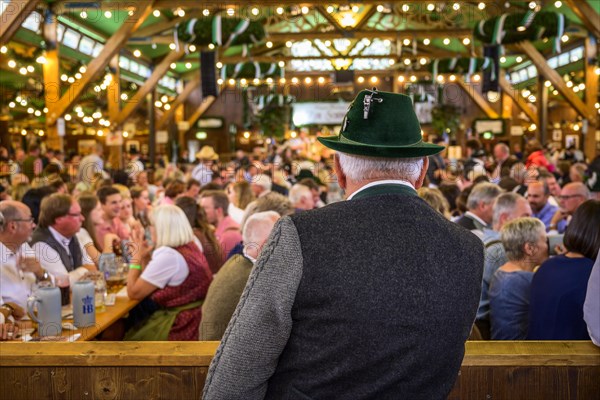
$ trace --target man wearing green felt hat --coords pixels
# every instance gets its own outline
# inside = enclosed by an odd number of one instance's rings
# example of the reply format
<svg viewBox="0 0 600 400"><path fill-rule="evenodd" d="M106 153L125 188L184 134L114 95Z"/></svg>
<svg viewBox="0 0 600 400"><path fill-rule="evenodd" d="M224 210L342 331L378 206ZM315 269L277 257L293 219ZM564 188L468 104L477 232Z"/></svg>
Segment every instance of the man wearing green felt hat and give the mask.
<svg viewBox="0 0 600 400"><path fill-rule="evenodd" d="M322 144L336 151L335 169L340 186L345 189L348 200L281 219L275 227L257 262L209 370L203 399L253 399L310 398L381 399L390 398L445 399L453 387L464 353L464 343L470 334L480 296L483 259L483 248L480 240L463 228L448 221L418 197L416 191L422 185L428 164L427 156L443 151L443 147L421 141L421 129L409 96L372 90L361 91L352 103L343 121L340 136L319 138Z"/></svg>

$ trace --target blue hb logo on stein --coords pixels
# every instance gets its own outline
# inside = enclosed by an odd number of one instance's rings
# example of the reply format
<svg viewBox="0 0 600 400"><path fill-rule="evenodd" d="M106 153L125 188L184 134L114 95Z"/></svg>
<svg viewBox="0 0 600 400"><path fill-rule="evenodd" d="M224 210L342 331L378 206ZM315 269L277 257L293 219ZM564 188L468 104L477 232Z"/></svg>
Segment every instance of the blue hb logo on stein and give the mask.
<svg viewBox="0 0 600 400"><path fill-rule="evenodd" d="M85 296L87 297L82 298L83 305L82 306L82 310L84 314L94 313L94 298L89 296Z"/></svg>

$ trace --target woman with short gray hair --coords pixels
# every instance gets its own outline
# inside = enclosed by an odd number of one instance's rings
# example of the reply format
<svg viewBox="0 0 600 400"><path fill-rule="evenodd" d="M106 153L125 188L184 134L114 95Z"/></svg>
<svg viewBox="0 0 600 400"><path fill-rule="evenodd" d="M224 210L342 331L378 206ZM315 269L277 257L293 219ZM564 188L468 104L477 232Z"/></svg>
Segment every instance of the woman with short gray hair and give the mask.
<svg viewBox="0 0 600 400"><path fill-rule="evenodd" d="M548 248L544 223L534 218L518 218L504 225L501 231L501 237L508 261L496 271L491 281L489 290L490 306L491 340L522 340L526 338L528 329L528 320L530 289L534 269L548 257Z"/></svg>

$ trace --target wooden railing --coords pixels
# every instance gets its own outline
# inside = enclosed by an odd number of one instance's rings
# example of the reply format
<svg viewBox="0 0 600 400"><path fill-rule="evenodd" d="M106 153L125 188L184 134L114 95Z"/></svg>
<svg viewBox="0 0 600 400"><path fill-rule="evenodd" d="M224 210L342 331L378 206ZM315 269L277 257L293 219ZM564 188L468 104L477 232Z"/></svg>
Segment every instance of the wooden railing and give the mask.
<svg viewBox="0 0 600 400"><path fill-rule="evenodd" d="M209 364L219 342L78 342L72 343L0 343L0 399L200 399ZM490 342L467 342L466 353L458 379L449 398L462 400L473 399L527 399L597 399L600 392L600 350L590 342Z"/></svg>

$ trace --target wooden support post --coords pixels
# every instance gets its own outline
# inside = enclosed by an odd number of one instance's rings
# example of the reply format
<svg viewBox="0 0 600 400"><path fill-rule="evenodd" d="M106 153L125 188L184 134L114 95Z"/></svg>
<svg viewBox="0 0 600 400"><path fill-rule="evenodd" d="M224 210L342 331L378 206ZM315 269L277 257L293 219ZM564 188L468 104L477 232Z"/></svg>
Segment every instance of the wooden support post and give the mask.
<svg viewBox="0 0 600 400"><path fill-rule="evenodd" d="M508 94L501 90L501 105L502 109L501 116L506 122L504 125L505 129L503 134L509 137L513 122L513 99Z"/></svg>
<svg viewBox="0 0 600 400"><path fill-rule="evenodd" d="M509 82L506 79L503 70L499 76L499 82L502 92L511 97L514 102L516 103L520 110L524 112L532 123L534 123L539 127L539 121L538 116L528 103L520 94L518 90L513 88Z"/></svg>
<svg viewBox="0 0 600 400"><path fill-rule="evenodd" d="M171 109L165 112L158 122L157 125L157 129L162 129L165 125L174 115L178 107L184 103L192 92L200 85L201 81L199 76L186 83L184 90L179 94L175 100L171 105Z"/></svg>
<svg viewBox="0 0 600 400"><path fill-rule="evenodd" d="M171 52L157 65L152 74L138 91L127 103L123 109L115 119L111 123L115 126L119 126L142 104L147 95L153 91L161 78L165 75L170 68L170 64L176 61L182 57L185 51L181 50L179 51Z"/></svg>
<svg viewBox="0 0 600 400"><path fill-rule="evenodd" d="M487 118L494 119L499 118L499 114L494 110L483 96L476 90L475 85L471 83L469 84L465 83L463 79L457 76L456 83L482 111L486 114Z"/></svg>
<svg viewBox="0 0 600 400"><path fill-rule="evenodd" d="M107 101L109 121L113 121L119 115L121 98L120 87L120 76L119 55L116 55L110 60L109 65L112 75L112 79L107 89ZM113 169L123 169L123 146L121 145L109 147L109 159Z"/></svg>
<svg viewBox="0 0 600 400"><path fill-rule="evenodd" d="M59 48L57 37L57 30L58 24L56 16L49 9L45 13L42 29L42 33L47 47L45 53L46 62L43 65L44 93L45 105L48 109L48 114L55 112L55 107L61 95L60 87ZM58 129L56 124L49 125L47 121L46 126L46 142L48 147L57 150L64 151L64 142L62 137L58 133Z"/></svg>
<svg viewBox="0 0 600 400"><path fill-rule="evenodd" d="M548 132L548 89L545 85L545 77L538 73L537 106L538 117L539 123L537 124L538 132L538 138L543 147L546 145Z"/></svg>
<svg viewBox="0 0 600 400"><path fill-rule="evenodd" d="M535 48L531 42L527 41L514 45L526 54L533 64L537 67L538 75L544 75L573 108L582 116L591 120L595 120L595 116L591 115L586 105L571 89L567 87L561 76L547 64L545 57Z"/></svg>
<svg viewBox="0 0 600 400"><path fill-rule="evenodd" d="M208 109L214 102L217 99L213 96L209 96L204 99L203 100L200 106L192 115L188 120L189 126L191 127L195 125L195 124L198 120Z"/></svg>
<svg viewBox="0 0 600 400"><path fill-rule="evenodd" d="M88 64L87 69L80 80L72 84L58 102L53 113L47 113L48 124L53 125L59 117L63 115L75 102L81 95L87 85L95 79L97 75L101 73L111 60L119 51L133 33L133 32L139 28L152 11L153 0L141 0L131 4L135 9L132 15L128 17L114 35L107 41L99 55Z"/></svg>
<svg viewBox="0 0 600 400"><path fill-rule="evenodd" d="M599 77L596 72L597 65L593 62L598 58L597 39L590 36L585 41L584 55L585 63L585 98L587 107L591 115L596 117L595 124L593 120L588 124L588 129L585 135L583 150L586 156L590 161L594 159L596 155L596 129L600 128L598 124L599 120L598 115L598 111L595 106L598 101L599 87Z"/></svg>
<svg viewBox="0 0 600 400"><path fill-rule="evenodd" d="M8 43L21 26L25 19L33 12L40 1L38 0L13 0L8 3L4 12L0 16L0 46Z"/></svg>
<svg viewBox="0 0 600 400"><path fill-rule="evenodd" d="M600 39L600 15L592 7L587 0L566 0L566 2L570 8L584 24L591 34L595 35L596 37Z"/></svg>
<svg viewBox="0 0 600 400"><path fill-rule="evenodd" d="M156 117L156 109L154 105L156 98L156 91L152 90L148 93L146 93L145 97L148 108L149 128L149 159L153 170L155 169L156 161L156 127L155 123Z"/></svg>

